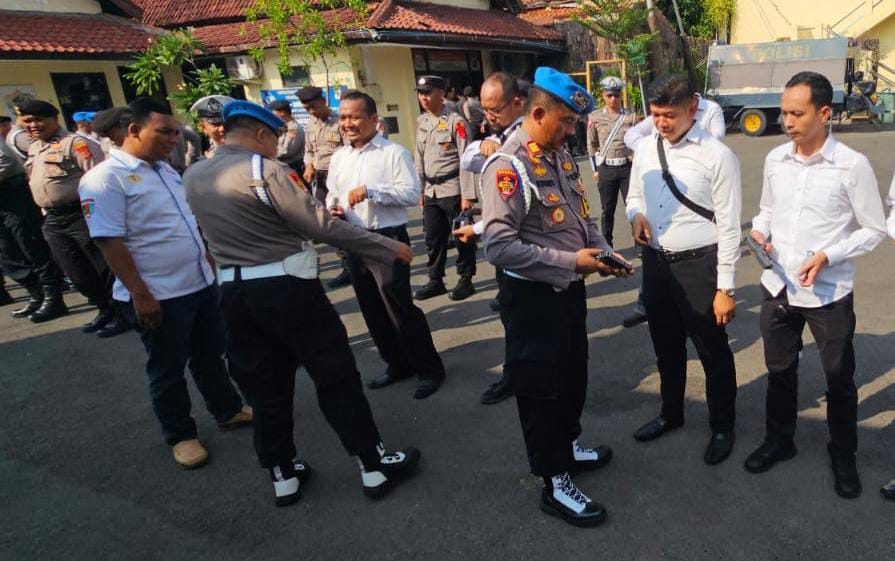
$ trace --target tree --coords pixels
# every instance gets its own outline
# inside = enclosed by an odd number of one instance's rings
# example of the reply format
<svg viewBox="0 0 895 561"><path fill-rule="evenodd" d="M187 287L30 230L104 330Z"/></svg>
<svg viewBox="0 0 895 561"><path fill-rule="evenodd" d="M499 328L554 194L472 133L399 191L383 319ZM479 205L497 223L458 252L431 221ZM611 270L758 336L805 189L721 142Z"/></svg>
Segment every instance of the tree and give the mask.
<svg viewBox="0 0 895 561"><path fill-rule="evenodd" d="M232 87L230 80L222 69L213 64L206 68L200 68L196 63L195 56L205 51L204 45L194 37L190 30L175 30L158 35L144 52L137 55L135 61L127 66L125 77L136 87L138 95L152 95L160 90L164 72L173 68L186 69L183 73L183 80L169 97L178 113L187 114L193 103L200 98L209 95L229 95Z"/></svg>
<svg viewBox="0 0 895 561"><path fill-rule="evenodd" d="M327 92L330 86L330 58L348 43L342 29L361 27L368 16L366 0L256 0L246 12L247 24L253 24L262 43L250 49L250 53L258 62L263 62L266 48L275 47L279 55L278 68L281 74L288 76L293 72L290 60L290 52L297 51L303 60L309 64L318 61L324 66ZM245 37L248 31L244 25L240 31Z"/></svg>

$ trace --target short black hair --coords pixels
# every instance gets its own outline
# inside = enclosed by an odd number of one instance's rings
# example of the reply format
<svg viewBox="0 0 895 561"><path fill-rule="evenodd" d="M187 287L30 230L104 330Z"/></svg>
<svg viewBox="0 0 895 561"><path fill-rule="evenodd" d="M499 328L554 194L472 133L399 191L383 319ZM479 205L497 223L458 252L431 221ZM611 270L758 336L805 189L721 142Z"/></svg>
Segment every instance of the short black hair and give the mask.
<svg viewBox="0 0 895 561"><path fill-rule="evenodd" d="M833 88L831 83L824 75L810 71L803 71L793 75L784 87L788 89L800 85L804 85L809 87L811 94L810 102L818 109L827 106L832 106L833 100Z"/></svg>
<svg viewBox="0 0 895 561"><path fill-rule="evenodd" d="M265 128L270 129L270 127L258 119L244 115L238 115L228 118L224 123L224 130L225 134L229 133L237 129L245 129L253 132L260 128Z"/></svg>
<svg viewBox="0 0 895 561"><path fill-rule="evenodd" d="M127 106L127 112L122 116L121 121L122 125L126 127L131 123L139 125L143 125L149 120L151 113L155 113L167 115L173 114L168 106L152 98L146 97L140 97L130 102Z"/></svg>
<svg viewBox="0 0 895 561"><path fill-rule="evenodd" d="M11 117L3 115L0 115L0 124L11 123L12 120Z"/></svg>
<svg viewBox="0 0 895 561"><path fill-rule="evenodd" d="M520 90L518 79L510 73L502 71L498 71L493 73L486 78L485 83L495 83L500 85L502 92L504 101L507 102L511 101L515 96L523 97Z"/></svg>
<svg viewBox="0 0 895 561"><path fill-rule="evenodd" d="M552 109L556 107L569 107L564 102L554 95L538 87L531 87L525 104L524 109L526 115L530 114L536 105L541 105Z"/></svg>
<svg viewBox="0 0 895 561"><path fill-rule="evenodd" d="M695 91L693 86L688 79L681 75L677 74L673 74L656 78L648 88L648 95L647 100L650 105L665 106L678 106L690 103L695 95Z"/></svg>
<svg viewBox="0 0 895 561"><path fill-rule="evenodd" d="M377 107L374 99L366 93L358 90L349 90L341 96L340 101L350 100L351 101L363 101L365 110L369 116L378 114Z"/></svg>

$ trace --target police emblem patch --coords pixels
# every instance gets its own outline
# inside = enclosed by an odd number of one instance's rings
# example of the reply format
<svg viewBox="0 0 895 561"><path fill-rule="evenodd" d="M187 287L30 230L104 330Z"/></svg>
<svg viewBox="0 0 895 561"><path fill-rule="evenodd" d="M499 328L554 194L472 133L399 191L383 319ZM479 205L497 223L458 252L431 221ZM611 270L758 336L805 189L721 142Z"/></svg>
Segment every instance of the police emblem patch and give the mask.
<svg viewBox="0 0 895 561"><path fill-rule="evenodd" d="M95 205L95 201L91 198L87 198L89 199L84 199L81 203L82 212L85 218L90 219L94 211Z"/></svg>
<svg viewBox="0 0 895 561"><path fill-rule="evenodd" d="M457 136L461 138L462 139L466 139L467 136L465 128L463 124L464 123L458 122L456 125Z"/></svg>
<svg viewBox="0 0 895 561"><path fill-rule="evenodd" d="M82 158L87 160L92 159L92 154L90 150L85 141L81 140L75 140L73 143L73 148L76 153Z"/></svg>
<svg viewBox="0 0 895 561"><path fill-rule="evenodd" d="M534 174L539 177L543 177L547 175L547 170L543 166L537 165L533 170Z"/></svg>
<svg viewBox="0 0 895 561"><path fill-rule="evenodd" d="M505 199L507 199L515 193L518 188L519 180L518 175L512 170L505 169L496 171L496 186L501 196Z"/></svg>
<svg viewBox="0 0 895 561"><path fill-rule="evenodd" d="M571 97L572 103L581 111L586 110L589 104L587 97L584 93L580 91L576 91Z"/></svg>
<svg viewBox="0 0 895 561"><path fill-rule="evenodd" d="M210 98L207 103L207 108L209 112L216 113L220 113L222 110L222 105L216 98Z"/></svg>
<svg viewBox="0 0 895 561"><path fill-rule="evenodd" d="M128 174L127 179L132 183L138 184L142 181L141 177L135 174Z"/></svg>
<svg viewBox="0 0 895 561"><path fill-rule="evenodd" d="M551 219L553 223L557 225L562 224L565 220L565 213L563 209L558 207L553 210L551 214Z"/></svg>
<svg viewBox="0 0 895 561"><path fill-rule="evenodd" d="M573 170L573 165L571 162L565 161L567 162L563 162L562 167L563 170L569 172Z"/></svg>
<svg viewBox="0 0 895 561"><path fill-rule="evenodd" d="M552 192L547 195L547 200L552 203L559 203L560 201L560 197L555 193Z"/></svg>

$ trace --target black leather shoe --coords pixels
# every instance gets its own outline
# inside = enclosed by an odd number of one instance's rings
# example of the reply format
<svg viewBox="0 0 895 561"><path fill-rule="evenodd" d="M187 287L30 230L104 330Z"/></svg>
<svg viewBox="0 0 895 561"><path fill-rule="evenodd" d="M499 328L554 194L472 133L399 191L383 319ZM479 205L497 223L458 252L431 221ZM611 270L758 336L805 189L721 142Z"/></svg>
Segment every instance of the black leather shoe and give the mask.
<svg viewBox="0 0 895 561"><path fill-rule="evenodd" d="M851 499L859 497L862 492L862 488L854 456L846 458L836 457L831 455L831 465L834 477L834 488L837 494L841 497Z"/></svg>
<svg viewBox="0 0 895 561"><path fill-rule="evenodd" d="M883 497L890 500L895 500L895 479L894 479L880 489L880 492Z"/></svg>
<svg viewBox="0 0 895 561"><path fill-rule="evenodd" d="M34 312L29 316L30 321L34 323L41 323L53 320L68 314L68 309L62 296L62 291L58 288L49 288L45 287L43 290L43 301L39 309Z"/></svg>
<svg viewBox="0 0 895 561"><path fill-rule="evenodd" d="M609 446L601 445L594 448L584 448L579 446L577 439L573 444L573 464L570 470L574 473L593 470L604 467L609 464L613 456L613 451Z"/></svg>
<svg viewBox="0 0 895 561"><path fill-rule="evenodd" d="M420 461L421 453L417 448L410 447L394 452L387 452L380 442L375 455L372 459L357 458L361 469L363 489L366 496L372 499L379 499L385 496L394 483L413 474Z"/></svg>
<svg viewBox="0 0 895 561"><path fill-rule="evenodd" d="M383 388L410 377L410 375L401 375L394 373L390 367L386 372L370 381L367 385L369 389L379 389Z"/></svg>
<svg viewBox="0 0 895 561"><path fill-rule="evenodd" d="M470 277L463 276L459 280L456 286L449 292L448 297L454 301L460 301L469 297L475 293L475 288Z"/></svg>
<svg viewBox="0 0 895 561"><path fill-rule="evenodd" d="M791 459L796 455L796 449L794 445L791 441L771 441L765 440L762 445L748 456L744 464L744 468L751 473L762 473L767 471L777 463Z"/></svg>
<svg viewBox="0 0 895 561"><path fill-rule="evenodd" d="M704 459L705 463L709 465L715 465L719 464L729 457L733 449L736 435L732 432L721 432L713 434L705 450Z"/></svg>
<svg viewBox="0 0 895 561"><path fill-rule="evenodd" d="M344 269L334 278L329 280L327 283L328 288L334 289L342 287L351 284L351 278L348 269Z"/></svg>
<svg viewBox="0 0 895 561"><path fill-rule="evenodd" d="M661 415L639 428L633 435L635 440L645 442L653 440L674 429L681 427L684 423L683 419L677 420L669 420Z"/></svg>
<svg viewBox="0 0 895 561"><path fill-rule="evenodd" d="M496 312L500 312L501 308L500 301L496 298L493 299L489 301L489 306L492 311Z"/></svg>
<svg viewBox="0 0 895 561"><path fill-rule="evenodd" d="M116 318L117 310L114 305L107 305L100 308L96 317L91 321L83 326L80 330L84 333L92 333L98 331L103 328Z"/></svg>
<svg viewBox="0 0 895 561"><path fill-rule="evenodd" d="M0 306L3 306L11 304L15 301L6 289L5 286L0 286Z"/></svg>
<svg viewBox="0 0 895 561"><path fill-rule="evenodd" d="M11 315L16 318L27 318L39 309L43 302L43 293L39 287L26 287L29 293L29 299L27 304L23 307L12 311Z"/></svg>
<svg viewBox="0 0 895 561"><path fill-rule="evenodd" d="M416 300L424 300L447 293L446 287L441 279L430 279L428 283L418 290L414 292L413 297Z"/></svg>
<svg viewBox="0 0 895 561"><path fill-rule="evenodd" d="M635 309L635 310L624 318L622 323L623 327L628 328L638 325L647 321L647 316L645 312L639 309Z"/></svg>
<svg viewBox="0 0 895 561"><path fill-rule="evenodd" d="M591 500L578 489L566 472L563 476L552 478L557 481L555 489L546 485L542 491L541 510L549 515L558 517L572 525L580 527L592 527L600 524L605 521L608 515L606 510L602 505Z"/></svg>
<svg viewBox="0 0 895 561"><path fill-rule="evenodd" d="M444 381L445 377L443 374L436 377L429 377L421 379L413 396L416 399L425 399L437 392Z"/></svg>
<svg viewBox="0 0 895 561"><path fill-rule="evenodd" d="M116 317L102 328L96 331L97 338L110 338L128 332L134 327L130 322L119 314Z"/></svg>
<svg viewBox="0 0 895 561"><path fill-rule="evenodd" d="M504 374L499 381L492 384L481 396L481 403L487 405L496 404L512 396L513 394L512 389L509 383L508 377Z"/></svg>

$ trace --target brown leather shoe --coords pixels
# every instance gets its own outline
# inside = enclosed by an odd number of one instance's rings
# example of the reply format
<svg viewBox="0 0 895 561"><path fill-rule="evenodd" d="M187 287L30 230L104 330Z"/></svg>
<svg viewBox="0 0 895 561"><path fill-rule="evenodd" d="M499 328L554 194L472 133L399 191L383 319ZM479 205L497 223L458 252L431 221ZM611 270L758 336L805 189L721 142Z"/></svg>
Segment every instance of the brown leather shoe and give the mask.
<svg viewBox="0 0 895 561"><path fill-rule="evenodd" d="M179 442L173 447L173 455L178 466L184 469L193 469L203 466L208 460L209 456L207 451L197 439L191 439Z"/></svg>
<svg viewBox="0 0 895 561"><path fill-rule="evenodd" d="M244 405L240 411L235 414L232 418L227 421L222 423L218 423L218 427L220 431L224 432L251 425L253 418L253 411L250 406Z"/></svg>

